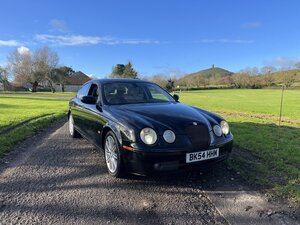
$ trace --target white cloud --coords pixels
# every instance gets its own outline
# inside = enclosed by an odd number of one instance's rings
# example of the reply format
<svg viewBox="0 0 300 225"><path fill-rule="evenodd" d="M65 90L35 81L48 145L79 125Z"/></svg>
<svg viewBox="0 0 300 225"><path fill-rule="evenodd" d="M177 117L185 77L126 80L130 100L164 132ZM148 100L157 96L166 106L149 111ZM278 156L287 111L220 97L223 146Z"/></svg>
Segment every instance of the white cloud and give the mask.
<svg viewBox="0 0 300 225"><path fill-rule="evenodd" d="M3 41L5 40L0 40L0 48L2 46L6 46L10 47L13 46L17 46L21 44L17 41L15 40L9 40Z"/></svg>
<svg viewBox="0 0 300 225"><path fill-rule="evenodd" d="M240 39L202 39L199 41L195 41L198 43L223 43L227 44L225 43L231 44L229 43L234 44L251 44L255 42L254 40Z"/></svg>
<svg viewBox="0 0 300 225"><path fill-rule="evenodd" d="M245 23L241 25L242 28L249 29L254 29L258 28L262 26L262 23L260 22L247 22L249 23Z"/></svg>
<svg viewBox="0 0 300 225"><path fill-rule="evenodd" d="M52 19L49 24L51 27L51 31L56 31L64 33L68 32L68 29L65 22L63 20L53 19Z"/></svg>
<svg viewBox="0 0 300 225"><path fill-rule="evenodd" d="M280 56L282 57L278 57L271 60L267 61L264 62L265 65L277 67L284 68L291 68L295 66L296 64L300 62L300 58L296 58L284 57Z"/></svg>
<svg viewBox="0 0 300 225"><path fill-rule="evenodd" d="M119 39L111 37L90 36L76 35L53 35L41 34L37 34L35 39L45 44L49 44L66 46L85 45L95 45L100 44L107 45L128 44L157 44L160 42L144 39Z"/></svg>
<svg viewBox="0 0 300 225"><path fill-rule="evenodd" d="M163 79L167 79L171 78L174 79L174 78L178 79L182 77L187 74L186 72L177 67L172 67L165 65L162 65L158 66L153 66L153 68L161 70L157 72L152 74L147 74L147 72L143 72L140 74L143 74L142 79L149 80L151 80L153 77L158 76L165 78Z"/></svg>
<svg viewBox="0 0 300 225"><path fill-rule="evenodd" d="M30 54L31 53L30 49L24 46L20 46L22 47L17 48L18 53L21 55Z"/></svg>

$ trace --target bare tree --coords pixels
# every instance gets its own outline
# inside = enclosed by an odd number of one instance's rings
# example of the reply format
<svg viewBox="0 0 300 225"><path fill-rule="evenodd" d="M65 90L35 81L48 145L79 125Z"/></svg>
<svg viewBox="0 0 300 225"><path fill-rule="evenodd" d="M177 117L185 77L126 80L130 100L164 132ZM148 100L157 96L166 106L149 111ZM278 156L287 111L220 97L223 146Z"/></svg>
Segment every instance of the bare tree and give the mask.
<svg viewBox="0 0 300 225"><path fill-rule="evenodd" d="M51 50L47 47L42 47L44 48L37 49L34 54L33 61L33 73L32 75L34 82L33 86L37 87L38 83L44 80L46 80L52 91L53 92L55 91L54 86L54 84L57 79L57 78L56 74L54 70L58 64L59 60L57 53Z"/></svg>
<svg viewBox="0 0 300 225"><path fill-rule="evenodd" d="M261 74L266 75L267 74L271 74L277 71L277 69L273 66L265 66L261 68Z"/></svg>
<svg viewBox="0 0 300 225"><path fill-rule="evenodd" d="M202 76L196 76L194 80L194 83L196 87L198 87L205 86L206 82L204 77Z"/></svg>
<svg viewBox="0 0 300 225"><path fill-rule="evenodd" d="M3 86L5 92L6 91L9 89L8 72L5 68L4 68L0 66L0 82Z"/></svg>
<svg viewBox="0 0 300 225"><path fill-rule="evenodd" d="M298 74L294 73L290 73L286 72L285 74L284 72L283 79L283 83L286 88L287 88L291 87L296 80L296 75Z"/></svg>
<svg viewBox="0 0 300 225"><path fill-rule="evenodd" d="M246 88L251 86L250 80L250 76L248 74L242 73L238 73L231 76L231 78L232 84L237 88Z"/></svg>
<svg viewBox="0 0 300 225"><path fill-rule="evenodd" d="M167 80L163 75L157 74L158 75L154 75L151 79L150 77L150 81L151 81L164 88L165 88L167 84Z"/></svg>
<svg viewBox="0 0 300 225"><path fill-rule="evenodd" d="M42 48L38 49L33 54L29 51L21 52L17 49L11 53L8 57L8 62L9 68L14 77L17 84L21 86L27 83L32 84L32 91L35 92L37 91L37 88L40 83L46 81L51 88L53 92L54 90L53 84L55 80L55 75L53 71L56 67L58 63L58 55L47 47Z"/></svg>
<svg viewBox="0 0 300 225"><path fill-rule="evenodd" d="M246 68L241 70L240 73L242 74L246 74L250 76L256 76L260 73L259 72L257 67L248 67Z"/></svg>
<svg viewBox="0 0 300 225"><path fill-rule="evenodd" d="M16 84L20 86L24 85L27 83L31 83L33 82L32 77L33 72L32 69L32 55L30 51L21 53L16 49L15 51L11 52L8 56L7 61L8 59L8 68L11 73L13 76Z"/></svg>

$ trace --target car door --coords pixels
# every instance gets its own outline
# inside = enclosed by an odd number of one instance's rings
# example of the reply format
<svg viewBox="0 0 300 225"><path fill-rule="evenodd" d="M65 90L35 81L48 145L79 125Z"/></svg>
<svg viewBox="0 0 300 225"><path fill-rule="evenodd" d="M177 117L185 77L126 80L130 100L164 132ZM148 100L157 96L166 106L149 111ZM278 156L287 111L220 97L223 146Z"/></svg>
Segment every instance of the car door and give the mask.
<svg viewBox="0 0 300 225"><path fill-rule="evenodd" d="M73 116L75 128L83 135L87 135L85 127L86 127L86 104L81 101L82 97L87 96L90 89L92 83L89 82L89 83L84 84L80 90L78 92L75 99L74 100L74 104L72 108L71 107L71 112Z"/></svg>
<svg viewBox="0 0 300 225"><path fill-rule="evenodd" d="M101 147L101 136L102 130L104 126L107 122L108 120L103 115L102 101L100 88L101 88L97 83L93 83L90 88L89 92L89 96L93 96L98 99L97 100L96 104L90 105L90 106L87 110L88 115L85 117L87 118L86 129L89 135L89 138L91 138L95 145Z"/></svg>

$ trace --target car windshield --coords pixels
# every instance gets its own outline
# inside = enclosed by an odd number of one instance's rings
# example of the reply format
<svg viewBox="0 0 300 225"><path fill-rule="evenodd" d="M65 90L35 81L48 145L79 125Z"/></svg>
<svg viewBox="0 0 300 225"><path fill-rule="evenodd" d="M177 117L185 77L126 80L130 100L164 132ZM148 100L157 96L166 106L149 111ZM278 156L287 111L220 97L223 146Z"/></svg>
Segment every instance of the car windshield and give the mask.
<svg viewBox="0 0 300 225"><path fill-rule="evenodd" d="M138 82L114 82L110 83L103 84L103 94L104 98L102 99L107 103L105 104L114 105L127 104L150 103L175 102L175 100L164 90L155 84Z"/></svg>

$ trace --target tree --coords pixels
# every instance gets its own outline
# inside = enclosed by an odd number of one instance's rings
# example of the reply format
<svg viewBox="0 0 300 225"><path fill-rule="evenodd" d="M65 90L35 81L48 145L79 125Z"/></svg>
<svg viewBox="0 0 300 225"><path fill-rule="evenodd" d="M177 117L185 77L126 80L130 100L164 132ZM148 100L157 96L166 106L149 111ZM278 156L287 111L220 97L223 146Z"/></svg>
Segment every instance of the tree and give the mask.
<svg viewBox="0 0 300 225"><path fill-rule="evenodd" d="M55 71L55 69L58 63L59 59L57 53L51 50L47 47L42 47L44 48L37 49L34 54L33 65L33 72L32 77L34 81L33 86L33 91L35 92L39 82L43 81L43 79L46 80L51 89L52 93L53 92L55 91L54 86L54 84L57 79Z"/></svg>
<svg viewBox="0 0 300 225"><path fill-rule="evenodd" d="M3 85L4 91L7 91L9 87L8 74L7 70L4 68L0 66L0 83Z"/></svg>
<svg viewBox="0 0 300 225"><path fill-rule="evenodd" d="M63 92L65 91L64 87L66 83L67 82L69 77L73 75L75 72L71 67L64 66L54 69L54 73L56 74L55 77L56 77L56 81L60 84L61 90Z"/></svg>
<svg viewBox="0 0 300 225"><path fill-rule="evenodd" d="M125 65L123 64L115 64L117 65L113 67L111 75L108 77L114 78L118 78L122 77L123 74L125 69Z"/></svg>
<svg viewBox="0 0 300 225"><path fill-rule="evenodd" d="M158 75L154 75L150 80L151 82L155 83L161 87L166 87L167 81L163 75L162 75L156 74Z"/></svg>
<svg viewBox="0 0 300 225"><path fill-rule="evenodd" d="M130 61L125 65L125 66L122 76L122 77L126 78L130 78L137 79L138 73L134 70L132 65Z"/></svg>
<svg viewBox="0 0 300 225"><path fill-rule="evenodd" d="M111 75L108 76L111 78L132 78L136 79L138 75L138 74L134 69L130 61L126 65L122 64L117 64L117 65L113 67Z"/></svg>
<svg viewBox="0 0 300 225"><path fill-rule="evenodd" d="M261 74L266 75L267 74L271 74L277 71L277 69L275 67L271 66L265 66L261 68Z"/></svg>
<svg viewBox="0 0 300 225"><path fill-rule="evenodd" d="M8 56L7 61L8 59L8 68L13 76L16 84L20 86L22 86L26 84L26 83L30 83L34 82L32 78L33 73L32 62L32 55L30 51L21 52L16 49L15 51L11 52Z"/></svg>
<svg viewBox="0 0 300 225"><path fill-rule="evenodd" d="M205 86L206 84L205 78L202 76L196 76L194 82L196 83L194 83L198 88L202 86Z"/></svg>
<svg viewBox="0 0 300 225"><path fill-rule="evenodd" d="M243 74L247 74L249 76L257 76L259 74L258 69L257 67L246 67L246 68L241 70L240 73Z"/></svg>
<svg viewBox="0 0 300 225"><path fill-rule="evenodd" d="M171 78L167 80L166 88L169 92L173 90L175 86L175 80L172 80Z"/></svg>
<svg viewBox="0 0 300 225"><path fill-rule="evenodd" d="M244 73L238 73L231 76L231 78L232 84L237 88L245 88L251 86L250 81L249 75L248 75Z"/></svg>
<svg viewBox="0 0 300 225"><path fill-rule="evenodd" d="M16 82L20 85L24 85L24 84L28 83L32 84L32 92L36 92L38 87L39 83L46 81L53 91L54 91L53 85L56 78L54 72L53 72L56 67L58 63L58 55L47 47L43 47L35 51L33 55L30 51L21 52L17 49L8 56L8 64L11 71L14 77Z"/></svg>
<svg viewBox="0 0 300 225"><path fill-rule="evenodd" d="M287 88L291 87L296 80L296 75L298 74L294 73L290 73L286 72L285 74L284 72L283 79L283 83L285 86Z"/></svg>

